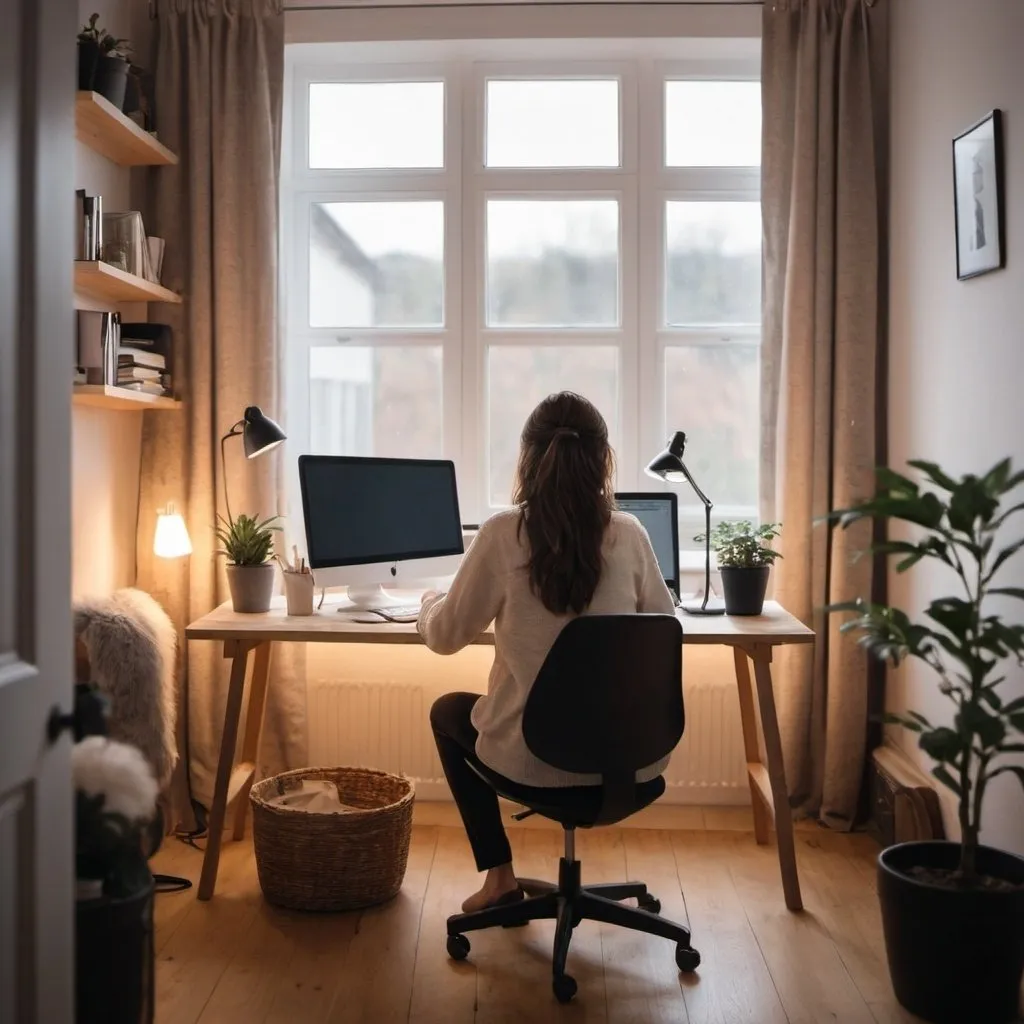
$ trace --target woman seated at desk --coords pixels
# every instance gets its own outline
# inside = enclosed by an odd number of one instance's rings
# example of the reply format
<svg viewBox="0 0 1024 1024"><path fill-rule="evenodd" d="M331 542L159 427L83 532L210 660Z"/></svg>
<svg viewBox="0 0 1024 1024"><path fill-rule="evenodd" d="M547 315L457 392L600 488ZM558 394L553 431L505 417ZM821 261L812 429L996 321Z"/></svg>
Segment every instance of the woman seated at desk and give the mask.
<svg viewBox="0 0 1024 1024"><path fill-rule="evenodd" d="M559 632L570 619L582 614L673 613L675 607L644 529L634 517L614 510L613 481L614 458L603 417L587 399L565 391L542 400L527 420L522 433L513 509L495 515L481 526L446 594L426 593L417 626L428 648L448 655L464 648L494 621L495 656L486 695L457 692L441 696L431 708L431 723L443 769L468 835L478 870L487 873L482 887L462 904L465 912L522 899L495 791L470 765L478 763L520 785L543 788L600 784L600 778L560 771L531 755L523 739L522 718L529 691ZM636 774L639 782L662 774L668 758Z"/></svg>

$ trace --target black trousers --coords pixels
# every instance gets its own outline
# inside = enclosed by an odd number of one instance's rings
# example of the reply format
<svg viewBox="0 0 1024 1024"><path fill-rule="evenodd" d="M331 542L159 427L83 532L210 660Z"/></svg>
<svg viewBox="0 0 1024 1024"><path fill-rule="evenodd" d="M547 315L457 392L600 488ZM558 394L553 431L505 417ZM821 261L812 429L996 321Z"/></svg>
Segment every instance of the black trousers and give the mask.
<svg viewBox="0 0 1024 1024"><path fill-rule="evenodd" d="M471 712L480 695L464 692L453 692L439 697L431 707L430 720L441 764L467 833L478 871L483 871L511 862L512 853L502 820L497 792L477 771L501 779L492 770L484 767L474 751L478 734L470 719Z"/></svg>

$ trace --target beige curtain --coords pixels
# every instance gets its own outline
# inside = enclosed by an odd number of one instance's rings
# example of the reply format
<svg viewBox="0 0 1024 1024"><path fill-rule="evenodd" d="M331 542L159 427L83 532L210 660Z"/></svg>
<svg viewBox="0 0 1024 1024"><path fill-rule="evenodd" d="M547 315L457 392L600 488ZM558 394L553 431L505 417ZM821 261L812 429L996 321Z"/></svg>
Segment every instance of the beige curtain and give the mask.
<svg viewBox="0 0 1024 1024"><path fill-rule="evenodd" d="M145 414L138 553L139 585L160 599L180 629L227 598L224 574L215 553L214 512L224 514L219 441L251 404L279 417L278 283L278 203L283 65L283 17L280 0L156 0L155 120L160 139L180 156L179 166L151 171L146 207L147 230L166 239L163 284L185 295L183 306L153 306L149 318L173 325L175 387L185 402L180 411ZM218 753L226 689L226 664L215 644L193 641L182 655L179 750L182 760L172 796L177 823L190 826L191 798L209 808ZM274 655L260 767L265 771L304 763L304 673L294 671L287 651ZM277 513L283 488L282 449L247 463L236 438L229 441L227 479L233 512ZM191 558L170 563L152 556L154 514L170 500L184 515L195 548Z"/></svg>
<svg viewBox="0 0 1024 1024"><path fill-rule="evenodd" d="M862 783L868 722L869 679L864 657L853 642L838 635L839 622L821 612L827 603L873 593L872 559L855 557L871 540L864 531L834 532L812 523L816 517L872 493L874 467L884 459L885 256L888 0L766 0L763 12L763 130L762 193L765 257L762 415L768 467L761 491L765 514L784 523L774 596L787 608L818 631L814 651L789 648L779 655L775 679L792 803L839 829L852 826Z"/></svg>

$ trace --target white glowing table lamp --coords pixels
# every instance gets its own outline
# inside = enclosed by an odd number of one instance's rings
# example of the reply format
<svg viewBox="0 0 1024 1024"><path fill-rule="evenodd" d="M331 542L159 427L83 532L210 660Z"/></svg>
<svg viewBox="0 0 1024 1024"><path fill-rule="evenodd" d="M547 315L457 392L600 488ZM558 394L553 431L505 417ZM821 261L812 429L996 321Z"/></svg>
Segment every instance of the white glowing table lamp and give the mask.
<svg viewBox="0 0 1024 1024"><path fill-rule="evenodd" d="M192 553L192 544L182 516L174 510L174 504L168 504L166 508L158 514L155 531L153 550L157 557L169 559L184 557Z"/></svg>

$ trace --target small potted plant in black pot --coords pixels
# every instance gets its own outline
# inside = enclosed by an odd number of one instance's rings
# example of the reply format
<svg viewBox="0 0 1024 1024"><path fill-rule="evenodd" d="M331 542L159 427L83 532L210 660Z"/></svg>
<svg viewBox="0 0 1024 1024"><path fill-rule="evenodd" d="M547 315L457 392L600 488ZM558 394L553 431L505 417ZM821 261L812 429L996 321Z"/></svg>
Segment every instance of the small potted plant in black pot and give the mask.
<svg viewBox="0 0 1024 1024"><path fill-rule="evenodd" d="M900 609L859 600L830 607L857 613L841 629L860 633L859 642L875 657L898 666L907 656L919 659L932 670L938 690L951 701L950 724L935 724L913 710L890 720L919 735L919 747L934 761L933 776L957 796L961 842L909 842L885 849L879 857L878 886L889 966L896 997L907 1010L935 1024L1003 1024L1017 1020L1024 958L1024 858L979 843L979 834L986 789L999 775L1013 775L1024 785L1024 696L1007 699L1000 695L1008 661L1024 664L1024 625L1009 623L993 611L990 600L1024 600L1024 589L997 585L996 576L1007 561L1024 548L1024 538L1000 547L996 542L1014 516L1024 510L1024 501L1005 508L1004 497L1024 482L1024 473L1013 474L1010 460L1002 461L982 476L967 475L955 480L934 463L916 461L909 463L925 477L924 487L890 469L879 469L876 497L829 517L844 527L863 519L911 524L911 539L890 539L873 550L899 556L898 573L926 559L940 562L957 586L954 595L934 598L916 622Z"/></svg>
<svg viewBox="0 0 1024 1024"><path fill-rule="evenodd" d="M762 613L771 565L782 556L768 545L779 535L780 524L766 524L756 527L750 521L720 522L711 532L711 546L715 552L723 587L726 614L756 616ZM702 544L706 537L702 534L694 539Z"/></svg>
<svg viewBox="0 0 1024 1024"><path fill-rule="evenodd" d="M131 49L127 40L114 37L98 25L99 13L93 13L88 22L78 33L78 86L80 90L98 92L119 110L123 109L128 79L129 61Z"/></svg>
<svg viewBox="0 0 1024 1024"><path fill-rule="evenodd" d="M228 520L218 516L217 535L223 545L222 553L228 557L227 575L234 611L244 613L261 613L269 610L274 587L275 571L273 560L273 532L281 530L276 524L277 515L261 521L256 518L242 514Z"/></svg>
<svg viewBox="0 0 1024 1024"><path fill-rule="evenodd" d="M93 13L88 22L78 33L77 42L78 72L78 89L84 91L91 91L94 87L96 72L101 54L100 43L101 35L106 35L105 30L98 28L99 13Z"/></svg>

